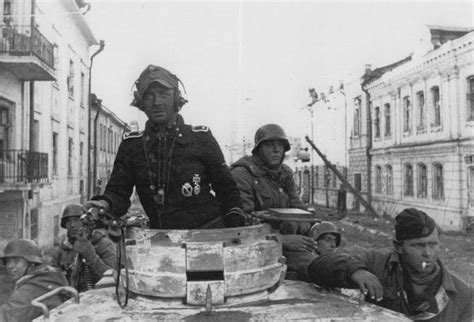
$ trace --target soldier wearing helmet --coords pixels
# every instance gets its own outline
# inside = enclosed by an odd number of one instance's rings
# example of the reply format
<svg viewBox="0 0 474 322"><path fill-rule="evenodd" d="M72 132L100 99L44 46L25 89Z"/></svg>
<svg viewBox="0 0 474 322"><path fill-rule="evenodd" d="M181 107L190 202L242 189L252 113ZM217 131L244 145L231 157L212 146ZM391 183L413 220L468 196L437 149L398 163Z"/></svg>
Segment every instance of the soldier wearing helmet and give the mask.
<svg viewBox="0 0 474 322"><path fill-rule="evenodd" d="M62 214L61 221L61 227L67 230L67 234L62 236L52 253L52 265L58 267L63 271L71 286L75 287L80 292L85 291L92 288L94 284L98 282L106 271L112 269L116 269L116 245L109 238L106 230L88 226L81 220L82 214L82 205L76 204L72 204L65 207Z"/></svg>
<svg viewBox="0 0 474 322"><path fill-rule="evenodd" d="M231 166L231 171L240 190L245 212L250 213L256 211L266 210L270 208L306 208L298 196L291 168L283 163L286 152L290 150L290 144L283 129L278 124L267 124L257 130L255 136L255 143L251 156L244 156ZM285 256L287 252L304 252L310 255L315 249L314 240L306 235L310 228L310 224L283 223L280 227L280 231L283 235L283 252ZM294 265L304 265L298 262Z"/></svg>
<svg viewBox="0 0 474 322"><path fill-rule="evenodd" d="M331 222L320 222L322 223L317 223L312 226L308 234L312 238L317 242L317 247L316 251L318 255L322 255L335 250L340 245L341 241L341 235L338 231L336 226Z"/></svg>
<svg viewBox="0 0 474 322"><path fill-rule="evenodd" d="M245 223L239 191L226 164L220 147L207 126L193 126L185 124L179 110L188 101L181 96L178 77L162 67L150 65L141 74L136 82L136 89L132 104L144 112L148 118L144 132L125 133L116 157L113 171L103 194L84 204L85 209L93 207L103 208L117 216L125 215L130 205L130 197L135 186L141 203L149 219L150 229L179 229L216 228L226 226L239 226Z"/></svg>
<svg viewBox="0 0 474 322"><path fill-rule="evenodd" d="M0 257L7 269L8 274L15 283L15 289L7 302L0 306L0 321L29 321L41 315L43 310L31 305L32 300L52 290L62 286L67 286L67 281L61 273L56 269L43 263L40 249L33 241L25 239L17 239L11 241L7 244ZM58 294L47 299L43 302L50 310L65 301L62 295Z"/></svg>

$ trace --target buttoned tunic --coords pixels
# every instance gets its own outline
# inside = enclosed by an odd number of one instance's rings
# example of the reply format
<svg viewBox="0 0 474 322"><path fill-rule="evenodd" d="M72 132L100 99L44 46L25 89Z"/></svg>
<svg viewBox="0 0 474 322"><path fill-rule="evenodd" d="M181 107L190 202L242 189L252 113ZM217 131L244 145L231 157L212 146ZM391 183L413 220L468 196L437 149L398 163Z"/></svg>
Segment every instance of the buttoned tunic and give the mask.
<svg viewBox="0 0 474 322"><path fill-rule="evenodd" d="M231 209L242 207L239 191L226 164L220 147L209 129L203 125L195 127L185 124L179 113L174 127L168 129L165 136L161 137L152 123L148 121L144 132L125 135L117 154L111 176L103 195L94 197L95 200L102 199L107 200L116 216L124 216L130 205L130 197L135 185L141 204L150 220L150 228L159 229L194 229L216 220Z"/></svg>

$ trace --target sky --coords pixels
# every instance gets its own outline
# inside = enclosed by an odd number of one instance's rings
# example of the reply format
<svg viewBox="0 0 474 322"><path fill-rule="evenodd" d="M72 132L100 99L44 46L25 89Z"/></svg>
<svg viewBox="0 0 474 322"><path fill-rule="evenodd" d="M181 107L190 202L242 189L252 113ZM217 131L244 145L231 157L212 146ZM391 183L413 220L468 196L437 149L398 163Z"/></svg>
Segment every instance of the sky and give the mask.
<svg viewBox="0 0 474 322"><path fill-rule="evenodd" d="M318 92L327 91L330 85L337 86L339 81L362 73L366 64L371 64L373 68L389 64L406 57L418 47L428 24L470 27L474 26L472 1L296 1L144 1L138 0L106 1L91 1L93 9L85 15L97 39L105 40L105 50L94 58L92 89L109 109L127 123L137 119L142 127L146 116L131 105L133 84L142 70L149 64L161 65L177 75L183 82L189 102L181 110L187 124L209 126L224 151L234 142L252 141L256 129L263 124L274 123L282 125L290 137L303 137L311 133L310 113L303 107L310 102L308 88L316 88Z"/></svg>

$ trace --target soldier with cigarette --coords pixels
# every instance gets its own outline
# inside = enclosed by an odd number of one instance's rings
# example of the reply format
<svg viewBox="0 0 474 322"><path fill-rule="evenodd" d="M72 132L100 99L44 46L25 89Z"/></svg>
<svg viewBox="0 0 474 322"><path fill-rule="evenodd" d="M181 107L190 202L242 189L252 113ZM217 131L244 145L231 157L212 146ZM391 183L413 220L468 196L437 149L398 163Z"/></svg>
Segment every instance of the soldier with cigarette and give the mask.
<svg viewBox="0 0 474 322"><path fill-rule="evenodd" d="M450 272L446 268L438 257L440 248L439 236L441 232L433 219L422 211L412 208L404 210L396 216L394 247L394 251L367 251L354 257L334 252L330 252L325 255L317 257L308 268L309 280L322 286L331 287L360 288L367 301L375 303L386 308L406 314L410 319L432 321L472 321L472 308L473 292L471 287L465 282Z"/></svg>

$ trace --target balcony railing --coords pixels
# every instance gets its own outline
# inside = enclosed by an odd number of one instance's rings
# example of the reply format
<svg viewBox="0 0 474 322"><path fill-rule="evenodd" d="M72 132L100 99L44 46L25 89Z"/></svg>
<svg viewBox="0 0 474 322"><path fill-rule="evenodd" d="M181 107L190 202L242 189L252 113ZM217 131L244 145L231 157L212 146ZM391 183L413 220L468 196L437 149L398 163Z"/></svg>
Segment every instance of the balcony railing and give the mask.
<svg viewBox="0 0 474 322"><path fill-rule="evenodd" d="M11 55L24 56L34 55L51 68L54 69L54 52L52 43L48 41L36 27L28 25L0 25L1 32L0 39L0 53L7 53Z"/></svg>
<svg viewBox="0 0 474 322"><path fill-rule="evenodd" d="M0 152L0 184L5 183L19 184L36 183L46 183L48 180L48 153L31 152L26 150L4 150Z"/></svg>

